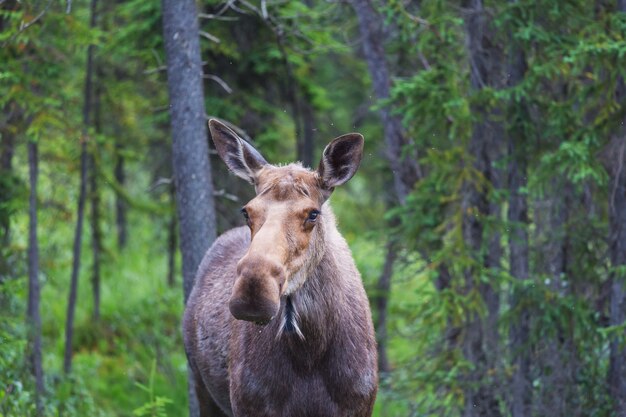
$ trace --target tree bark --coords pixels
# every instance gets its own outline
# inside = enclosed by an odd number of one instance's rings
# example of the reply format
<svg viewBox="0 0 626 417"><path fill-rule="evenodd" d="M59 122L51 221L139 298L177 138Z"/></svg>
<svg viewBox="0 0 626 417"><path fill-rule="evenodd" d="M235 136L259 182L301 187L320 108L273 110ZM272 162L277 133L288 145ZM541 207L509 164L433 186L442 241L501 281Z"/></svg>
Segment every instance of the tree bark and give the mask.
<svg viewBox="0 0 626 417"><path fill-rule="evenodd" d="M387 321L388 303L394 264L397 257L397 242L393 239L389 239L387 243L386 255L382 273L377 284L377 291L375 299L378 314L376 326L378 343L378 358L379 370L383 376L391 371L391 367L388 360L387 349L388 338L387 333Z"/></svg>
<svg viewBox="0 0 626 417"><path fill-rule="evenodd" d="M626 179L626 136L622 131L620 137L615 137L608 146L607 156L613 160L606 164L609 172L609 214L610 234L609 238L610 256L612 271L610 276L611 284L611 289L609 313L609 326L622 326L626 321ZM608 374L608 384L614 403L616 415L626 415L626 360L625 331L621 330L619 334L612 337L610 343L610 360Z"/></svg>
<svg viewBox="0 0 626 417"><path fill-rule="evenodd" d="M313 167L314 148L315 128L315 113L311 103L307 101L303 101L302 106L303 128L301 144L298 159L302 162L304 166Z"/></svg>
<svg viewBox="0 0 626 417"><path fill-rule="evenodd" d="M494 388L488 382L488 368L494 365L494 358L497 352L497 324L499 316L499 296L491 284L477 279L484 268L499 268L500 244L494 237L490 238L483 249L485 239L484 220L489 216L499 216L499 206L489 201L488 187L469 180L463 187L461 208L463 215L463 238L475 262L474 266L465 270L465 284L467 292L477 291L487 306L487 320L482 319L477 311L468 311L462 347L464 355L473 365L473 369L468 375L468 382L465 393L464 417L501 416ZM476 93L485 87L499 87L500 63L498 57L498 52L489 36L489 23L481 0L469 0L464 3L466 40L469 61L471 90ZM468 148L468 152L473 159L473 168L495 187L499 181L493 163L498 156L497 148L502 130L499 122L493 120L494 110L472 105L471 110L477 120L473 126Z"/></svg>
<svg viewBox="0 0 626 417"><path fill-rule="evenodd" d="M371 77L373 89L378 100L384 100L390 98L391 79L386 61L383 42L384 38L382 18L374 8L370 0L350 0L351 5L357 15L360 33L363 39L363 51ZM400 203L404 204L406 197L411 191L415 183L421 176L417 155L403 155L404 148L409 144L409 140L406 136L399 118L391 114L391 109L387 106L383 106L379 112L383 123L385 141L387 157L393 172L394 184L396 195Z"/></svg>
<svg viewBox="0 0 626 417"><path fill-rule="evenodd" d="M170 185L170 195L172 211L168 226L168 263L167 282L169 287L174 287L175 283L176 251L177 242L176 235L177 230L176 223L176 215L175 192L173 184Z"/></svg>
<svg viewBox="0 0 626 417"><path fill-rule="evenodd" d="M92 251L93 260L92 269L93 316L95 321L100 320L100 279L102 243L102 232L100 226L100 197L98 185L98 175L96 157L98 150L97 144L92 149L90 161L90 199L91 211ZM96 68L96 78L94 100L94 127L96 133L101 133L101 109L100 105L101 89L99 72Z"/></svg>
<svg viewBox="0 0 626 417"><path fill-rule="evenodd" d="M93 313L94 320L98 321L100 317L100 280L102 237L100 225L100 197L99 193L95 158L91 157L90 188L91 219L92 241L92 252L93 256L92 273Z"/></svg>
<svg viewBox="0 0 626 417"><path fill-rule="evenodd" d="M71 373L72 361L72 348L73 330L80 264L83 222L84 220L84 209L86 197L87 170L88 160L87 150L88 130L91 123L92 101L93 63L93 57L94 45L89 45L87 53L87 59L85 83L83 115L83 131L81 141L80 172L80 180L77 213L77 220L74 239L72 272L69 292L65 333L64 368L64 372L67 374ZM91 15L90 28L95 27L97 0L91 0Z"/></svg>
<svg viewBox="0 0 626 417"><path fill-rule="evenodd" d="M175 182L176 200L183 268L183 286L185 304L193 287L196 270L203 256L215 238L216 231L212 181L208 153L207 130L205 116L202 75L196 6L194 0L162 0L164 40L166 54L172 137L173 169ZM190 406L190 415L196 417L199 413L193 380L190 375L188 379Z"/></svg>
<svg viewBox="0 0 626 417"><path fill-rule="evenodd" d="M610 277L611 284L610 297L609 326L622 326L626 321L626 131L623 126L618 129L617 135L610 141L605 150L605 166L609 174L609 218L610 232L609 239L610 257L612 270ZM622 329L619 335L612 337L610 343L610 358L608 374L608 385L614 400L614 408L616 415L622 416L626 414L626 332ZM616 92L616 101L622 105L626 105L626 83L620 76ZM626 12L626 0L617 0L618 12Z"/></svg>
<svg viewBox="0 0 626 417"><path fill-rule="evenodd" d="M12 163L15 146L15 135L11 132L10 125L14 120L13 116L15 112L12 103L8 103L3 110L3 120L0 120L0 174L4 180L0 184L0 204L7 203L12 193L9 189L8 179L13 176ZM10 213L3 210L0 214L0 243L4 246L8 245L10 240Z"/></svg>
<svg viewBox="0 0 626 417"><path fill-rule="evenodd" d="M43 402L43 396L45 392L44 383L44 376L42 362L41 329L40 300L39 271L39 253L37 233L37 226L38 220L37 211L38 154L37 142L28 142L29 177L30 183L29 208L29 230L28 263L29 287L28 297L27 320L29 339L29 355L31 370L35 378L35 401L38 416L42 416L44 411Z"/></svg>
<svg viewBox="0 0 626 417"><path fill-rule="evenodd" d="M509 165L509 196L508 219L511 229L509 237L510 271L511 276L521 281L527 280L529 276L528 211L527 197L521 192L527 186L527 167L526 152L522 147L524 142L523 127L514 122L508 129L507 138ZM532 387L530 373L530 357L528 352L529 326L530 319L528 310L524 308L519 309L518 305L523 301L524 293L517 287L511 295L510 306L511 310L519 310L519 316L512 322L510 330L510 344L514 368L513 372L512 397L510 407L512 417L529 417L531 413ZM508 61L509 88L518 84L523 80L526 69L525 57L522 50L516 46L512 38ZM513 120L519 120L525 113L525 103L509 103ZM516 0L510 1L515 4Z"/></svg>
<svg viewBox="0 0 626 417"><path fill-rule="evenodd" d="M117 237L118 247L120 250L126 248L128 232L127 231L127 205L123 198L116 194L116 217ZM115 147L116 151L116 159L114 171L115 179L122 188L125 184L125 161L123 153L123 146L121 143L117 143Z"/></svg>

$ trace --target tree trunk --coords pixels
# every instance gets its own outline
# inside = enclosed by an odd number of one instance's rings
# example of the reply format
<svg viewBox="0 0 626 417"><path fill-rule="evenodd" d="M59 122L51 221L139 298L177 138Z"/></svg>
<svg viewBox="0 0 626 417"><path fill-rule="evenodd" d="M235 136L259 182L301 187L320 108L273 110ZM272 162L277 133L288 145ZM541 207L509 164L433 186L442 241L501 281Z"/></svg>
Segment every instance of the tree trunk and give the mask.
<svg viewBox="0 0 626 417"><path fill-rule="evenodd" d="M610 162L606 163L609 173L609 213L610 233L609 240L611 267L611 289L609 326L622 326L626 321L626 289L624 284L626 276L626 137L622 131L620 137L615 137L607 148L607 159L611 158ZM615 404L616 415L626 415L626 356L625 333L622 329L619 334L612 337L610 343L610 360L608 374L608 385Z"/></svg>
<svg viewBox="0 0 626 417"><path fill-rule="evenodd" d="M373 89L378 100L388 99L390 95L391 80L386 61L383 43L384 38L382 19L373 6L370 0L350 0L351 5L357 15L360 33L363 39L363 50L372 81ZM404 147L410 143L405 135L400 119L392 115L389 106L383 106L380 111L381 118L383 123L386 151L393 174L396 195L401 204L405 203L406 197L411 191L415 183L421 175L416 155L403 155Z"/></svg>
<svg viewBox="0 0 626 417"><path fill-rule="evenodd" d="M177 244L176 233L177 229L176 224L176 216L175 189L173 184L170 185L170 198L172 211L168 226L168 259L167 282L169 287L174 287L175 283L176 249Z"/></svg>
<svg viewBox="0 0 626 417"><path fill-rule="evenodd" d="M93 308L93 316L94 320L98 321L100 317L100 272L101 258L102 236L100 225L100 198L97 177L97 171L95 159L92 156L90 165L91 169L90 176L90 193L91 215L92 245L93 262L92 269L92 278Z"/></svg>
<svg viewBox="0 0 626 417"><path fill-rule="evenodd" d="M203 256L215 238L216 231L212 181L209 161L202 78L203 74L200 53L196 5L194 0L162 0L164 40L166 54L172 135L173 166L175 190L183 268L183 286L185 304L193 286L197 268ZM199 411L191 374L188 379L189 387L190 415L196 417Z"/></svg>
<svg viewBox="0 0 626 417"><path fill-rule="evenodd" d="M10 125L13 121L12 115L14 111L11 110L12 104L8 103L3 110L5 116L4 120L0 120L0 174L3 180L0 183L0 207L8 202L12 193L10 189L9 179L13 176L12 163L15 146L15 138L13 133L11 132ZM10 240L10 212L3 210L0 213L0 244L7 246Z"/></svg>
<svg viewBox="0 0 626 417"><path fill-rule="evenodd" d="M37 232L37 193L38 171L38 151L36 142L28 142L28 152L30 188L29 205L29 230L28 263L29 286L27 316L27 321L29 340L28 356L30 360L31 370L35 378L35 384L36 388L35 399L37 414L42 417L44 410L43 406L44 384L44 379L42 363L41 328L40 303L39 268L39 254Z"/></svg>
<svg viewBox="0 0 626 417"><path fill-rule="evenodd" d="M477 311L468 311L466 326L463 339L463 352L466 359L472 363L473 369L468 375L468 382L465 393L464 417L501 416L494 388L489 382L488 369L495 364L494 358L497 352L497 324L499 316L499 296L491 284L478 279L484 268L499 268L500 245L493 235L487 242L485 251L483 247L485 239L484 220L489 216L499 216L499 206L489 201L488 188L473 181L465 183L462 192L463 238L475 262L474 266L465 271L466 292L477 291L487 306L487 320L482 319ZM498 57L498 51L489 37L489 23L481 0L469 0L464 4L465 12L466 45L470 67L470 85L474 93L485 87L499 87L500 63ZM502 130L499 122L493 120L495 111L472 105L471 109L477 121L473 125L468 151L473 160L473 168L495 187L498 183L498 175L494 167L495 159L499 157L497 150Z"/></svg>
<svg viewBox="0 0 626 417"><path fill-rule="evenodd" d="M305 166L312 167L314 155L315 122L315 115L314 110L310 102L306 101L303 101L302 106L303 128L301 149L298 158Z"/></svg>
<svg viewBox="0 0 626 417"><path fill-rule="evenodd" d="M354 10L358 20L360 33L363 39L363 51L368 67L374 92L378 100L388 99L390 95L391 80L385 57L383 41L383 22L381 17L374 8L370 0L350 0L351 6ZM403 155L404 148L409 142L405 135L400 119L391 114L391 110L387 105L380 109L380 116L383 124L386 152L393 175L395 197L401 204L405 203L407 196L420 176L420 172L416 154L412 157L408 155ZM379 341L379 367L383 373L390 371L386 350L387 336L387 318L388 300L393 272L394 262L396 258L394 243L390 240L387 244L387 253L384 267L378 282L379 293L377 297L378 319L376 325Z"/></svg>
<svg viewBox="0 0 626 417"><path fill-rule="evenodd" d="M526 152L522 147L524 142L523 127L514 122L509 127L507 137L509 164L509 196L508 219L511 229L509 237L510 271L511 276L521 281L527 280L529 275L528 210L527 199L522 190L526 188L527 168ZM519 315L510 326L510 345L513 358L513 374L512 397L510 406L512 417L529 417L531 412L532 389L530 373L530 357L528 352L529 326L529 313L526 308L519 309L518 305L523 301L524 293L514 286L510 302L510 308L515 311L519 310ZM526 69L525 57L522 50L511 40L511 47L508 60L509 88L518 84L523 80ZM520 120L525 113L525 103L510 103L511 120ZM510 1L515 4L515 0Z"/></svg>
<svg viewBox="0 0 626 417"><path fill-rule="evenodd" d="M100 272L102 245L102 232L100 226L100 197L98 185L97 153L99 148L95 145L92 150L92 154L90 160L90 192L91 218L92 242L92 252L93 256L92 273L93 313L93 317L96 322L100 319ZM94 100L94 127L96 133L101 133L101 109L100 105L101 89L99 72L96 68L96 80Z"/></svg>
<svg viewBox="0 0 626 417"><path fill-rule="evenodd" d="M378 358L379 370L383 377L391 371L391 367L389 363L387 352L387 344L388 340L387 331L387 319L388 303L394 264L397 257L397 242L392 238L387 241L386 256L382 272L377 285L377 291L375 299L378 315L376 325L378 340Z"/></svg>
<svg viewBox="0 0 626 417"><path fill-rule="evenodd" d="M611 282L609 320L609 326L622 326L626 321L626 181L626 132L623 126L618 131L617 136L612 139L605 149L605 166L609 174L609 221L610 229L609 242L611 266L612 268L610 278ZM626 332L621 329L620 334L612 337L610 343L610 358L608 374L608 386L615 402L614 407L616 415L622 416L626 414ZM616 101L622 105L626 105L626 83L620 76L616 92ZM618 11L626 13L626 0L617 0Z"/></svg>
<svg viewBox="0 0 626 417"><path fill-rule="evenodd" d="M116 217L117 237L118 247L120 250L125 248L127 241L127 205L123 198L116 194ZM123 150L123 146L121 143L117 143L115 147L116 151L116 159L114 171L115 179L122 188L125 184L125 168Z"/></svg>
<svg viewBox="0 0 626 417"><path fill-rule="evenodd" d="M88 130L91 123L92 99L93 57L94 45L89 45L87 53L87 61L85 83L83 115L83 131L81 141L80 172L80 183L77 213L77 220L74 239L72 271L68 301L65 335L64 366L64 372L67 374L71 373L72 359L72 348L73 330L80 264L83 222L84 218L84 210L86 195L87 169L88 162L87 152ZM90 28L95 27L97 0L91 0L91 15Z"/></svg>

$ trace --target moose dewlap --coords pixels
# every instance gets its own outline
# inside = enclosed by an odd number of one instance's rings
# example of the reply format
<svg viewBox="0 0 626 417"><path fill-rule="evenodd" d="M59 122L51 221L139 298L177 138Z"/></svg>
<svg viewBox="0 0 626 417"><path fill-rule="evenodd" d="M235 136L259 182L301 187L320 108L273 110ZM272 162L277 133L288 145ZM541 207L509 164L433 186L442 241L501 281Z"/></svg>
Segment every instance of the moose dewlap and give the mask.
<svg viewBox="0 0 626 417"><path fill-rule="evenodd" d="M335 219L327 201L334 188L348 181L358 169L363 152L363 136L353 133L336 138L325 148L318 169L313 171L296 164L277 166L269 164L258 151L222 123L211 119L209 126L218 154L232 172L255 186L256 196L241 209L248 226L230 230L218 238L206 254L198 270L195 286L187 303L183 325L185 347L194 376L202 417L228 416L243 417L314 417L371 416L377 389L377 366L376 345L367 297L347 244L336 228Z"/></svg>

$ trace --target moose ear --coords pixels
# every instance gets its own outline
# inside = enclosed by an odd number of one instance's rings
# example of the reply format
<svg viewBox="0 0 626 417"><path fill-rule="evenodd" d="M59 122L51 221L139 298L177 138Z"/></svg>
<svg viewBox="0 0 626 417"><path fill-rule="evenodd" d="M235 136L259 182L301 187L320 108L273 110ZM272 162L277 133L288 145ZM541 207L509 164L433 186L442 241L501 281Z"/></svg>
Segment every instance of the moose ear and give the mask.
<svg viewBox="0 0 626 417"><path fill-rule="evenodd" d="M362 135L357 133L351 133L340 136L327 145L323 152L318 171L324 188L330 191L335 187L343 184L353 177L359 166L362 158L363 151L364 139Z"/></svg>
<svg viewBox="0 0 626 417"><path fill-rule="evenodd" d="M256 184L256 174L262 167L268 163L258 151L248 143L237 135L234 131L222 123L212 118L209 122L209 127L212 139L219 155L231 172L252 184Z"/></svg>

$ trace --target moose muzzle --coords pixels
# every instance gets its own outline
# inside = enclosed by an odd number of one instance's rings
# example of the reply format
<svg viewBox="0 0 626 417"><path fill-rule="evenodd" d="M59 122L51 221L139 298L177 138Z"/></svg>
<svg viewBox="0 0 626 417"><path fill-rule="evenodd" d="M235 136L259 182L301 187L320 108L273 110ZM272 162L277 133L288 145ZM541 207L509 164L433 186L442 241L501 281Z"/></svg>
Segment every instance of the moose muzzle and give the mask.
<svg viewBox="0 0 626 417"><path fill-rule="evenodd" d="M235 282L229 304L230 311L236 319L250 321L259 324L266 324L277 315L280 305L280 295L285 279L285 271L281 265L269 259L245 256L239 263L237 267L237 278Z"/></svg>

